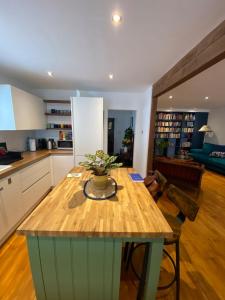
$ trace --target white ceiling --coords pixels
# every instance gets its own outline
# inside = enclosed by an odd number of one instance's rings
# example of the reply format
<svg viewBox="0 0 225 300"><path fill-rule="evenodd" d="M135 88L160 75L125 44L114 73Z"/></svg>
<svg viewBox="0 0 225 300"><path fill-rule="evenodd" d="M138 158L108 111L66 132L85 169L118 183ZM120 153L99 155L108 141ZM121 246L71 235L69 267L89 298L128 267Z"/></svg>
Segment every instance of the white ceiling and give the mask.
<svg viewBox="0 0 225 300"><path fill-rule="evenodd" d="M215 108L225 107L225 59L206 70L174 89L166 93L159 98L158 109L184 109L199 110L204 109L209 110ZM171 101L168 97L172 94L173 98ZM209 98L208 100L204 100L207 95Z"/></svg>
<svg viewBox="0 0 225 300"><path fill-rule="evenodd" d="M0 71L27 84L33 88L93 89L104 90L141 90L157 80L206 35L220 23L225 18L225 0L219 0L120 0L32 0L0 0ZM114 11L121 12L123 19L121 26L113 27L111 21L111 16ZM46 77L47 70L54 71L55 78ZM111 71L114 75L114 80L109 82L108 75Z"/></svg>

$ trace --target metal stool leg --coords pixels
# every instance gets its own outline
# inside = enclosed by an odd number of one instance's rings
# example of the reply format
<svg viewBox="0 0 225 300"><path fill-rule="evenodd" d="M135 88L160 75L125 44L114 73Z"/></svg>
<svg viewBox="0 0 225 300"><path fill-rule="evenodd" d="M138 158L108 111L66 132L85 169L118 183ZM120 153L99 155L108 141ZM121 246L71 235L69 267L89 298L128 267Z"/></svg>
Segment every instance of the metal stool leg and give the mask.
<svg viewBox="0 0 225 300"><path fill-rule="evenodd" d="M147 271L148 262L150 246L150 243L146 243L145 248L144 257L142 267L142 271L139 286L136 300L142 300L144 295L144 291L146 279Z"/></svg>
<svg viewBox="0 0 225 300"><path fill-rule="evenodd" d="M126 262L127 260L128 253L129 249L129 244L131 243L127 242L126 241L125 245L123 257L123 261Z"/></svg>
<svg viewBox="0 0 225 300"><path fill-rule="evenodd" d="M179 240L177 240L176 243L176 300L179 300L180 296L180 253L179 244Z"/></svg>
<svg viewBox="0 0 225 300"><path fill-rule="evenodd" d="M179 243L179 239L172 243L165 243L165 245L175 244L176 258L176 260L174 261L170 254L164 249L163 251L167 256L171 262L174 268L174 272L175 271L173 280L169 283L163 286L159 286L158 289L161 290L169 288L171 286L176 282L176 300L179 300L180 298L180 254Z"/></svg>
<svg viewBox="0 0 225 300"><path fill-rule="evenodd" d="M128 252L128 255L126 263L126 269L125 267L126 271L130 268L129 267L132 256L134 248L134 243L133 241L130 245Z"/></svg>

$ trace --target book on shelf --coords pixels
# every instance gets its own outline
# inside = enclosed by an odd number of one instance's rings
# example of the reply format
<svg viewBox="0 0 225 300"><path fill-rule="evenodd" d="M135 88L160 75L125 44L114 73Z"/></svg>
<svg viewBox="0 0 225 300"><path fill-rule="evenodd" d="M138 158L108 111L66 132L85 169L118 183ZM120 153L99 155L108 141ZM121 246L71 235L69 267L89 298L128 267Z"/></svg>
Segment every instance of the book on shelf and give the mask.
<svg viewBox="0 0 225 300"><path fill-rule="evenodd" d="M165 113L161 112L157 114L158 120L182 120L183 116L181 113Z"/></svg>
<svg viewBox="0 0 225 300"><path fill-rule="evenodd" d="M163 127L179 127L181 126L181 122L177 121L179 122L170 121L168 122L162 121L158 121L157 123L156 121L156 126Z"/></svg>
<svg viewBox="0 0 225 300"><path fill-rule="evenodd" d="M155 138L159 138L163 139L163 138L167 139L169 138L180 139L180 133L156 133L155 136Z"/></svg>
<svg viewBox="0 0 225 300"><path fill-rule="evenodd" d="M193 133L194 129L195 128L182 128L182 131L185 133Z"/></svg>
<svg viewBox="0 0 225 300"><path fill-rule="evenodd" d="M176 133L181 131L181 128L177 127L157 127L156 130L156 132L160 132L159 133L164 132L171 133L169 132Z"/></svg>

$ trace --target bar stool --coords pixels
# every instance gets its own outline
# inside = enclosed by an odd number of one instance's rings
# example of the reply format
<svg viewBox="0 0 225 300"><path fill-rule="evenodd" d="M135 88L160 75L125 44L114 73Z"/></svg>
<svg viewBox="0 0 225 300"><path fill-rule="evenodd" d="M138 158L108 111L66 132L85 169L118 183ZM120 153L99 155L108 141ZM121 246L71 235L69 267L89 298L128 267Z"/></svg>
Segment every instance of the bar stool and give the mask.
<svg viewBox="0 0 225 300"><path fill-rule="evenodd" d="M195 201L191 197L181 190L175 186L171 184L167 191L167 195L168 199L174 203L180 211L176 217L172 216L171 214L163 213L167 221L171 227L173 231L173 237L169 239L165 239L164 245L170 245L175 244L176 258L175 263L171 255L166 251L168 250L163 249L164 254L168 257L174 268L174 277L171 282L163 286L158 287L159 290L166 289L173 285L174 282L176 282L176 300L179 300L180 290L180 250L179 244L182 226L182 225L187 217L190 221L194 221L198 213L199 207ZM143 274L139 275L136 270L133 263L132 258L135 250L141 246L149 247L148 243L145 243L134 245L134 243L131 243L126 268L127 266L127 270L130 264L131 267L136 276L139 280L143 280ZM142 272L145 272L143 264L143 268ZM137 294L142 294L139 290Z"/></svg>
<svg viewBox="0 0 225 300"><path fill-rule="evenodd" d="M148 176L144 178L144 183L149 192L152 196L156 203L163 194L166 188L167 183L167 179L157 170L154 171L150 171L148 172ZM125 261L129 261L130 259L131 258L127 257L131 252L129 252L128 254L129 246L132 247L135 245L132 243L127 242L125 243L123 259Z"/></svg>
<svg viewBox="0 0 225 300"><path fill-rule="evenodd" d="M144 179L144 183L146 187L150 193L153 197L156 203L162 195L166 188L167 184L167 180L162 173L161 173L157 170L154 171L151 171L147 174L150 174Z"/></svg>

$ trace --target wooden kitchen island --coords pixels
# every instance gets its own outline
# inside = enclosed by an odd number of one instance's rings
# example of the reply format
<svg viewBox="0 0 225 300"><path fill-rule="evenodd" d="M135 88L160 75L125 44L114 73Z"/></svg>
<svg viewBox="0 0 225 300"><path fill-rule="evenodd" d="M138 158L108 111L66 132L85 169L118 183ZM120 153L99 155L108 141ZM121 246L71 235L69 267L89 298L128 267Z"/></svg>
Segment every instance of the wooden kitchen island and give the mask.
<svg viewBox="0 0 225 300"><path fill-rule="evenodd" d="M148 192L143 183L133 183L127 174L135 171L131 169L122 168L111 171L111 175L116 181L118 185L117 195L108 200L92 200L85 197L83 193L83 186L85 181L90 178L91 174L82 168L75 168L72 172L82 172L82 176L78 178L65 178L41 203L22 224L18 229L18 233L26 235L31 267L37 300L119 300L122 243L126 242L149 242L150 246L146 280L143 299L153 300L156 296L164 238L172 236L172 231L162 214Z"/></svg>

